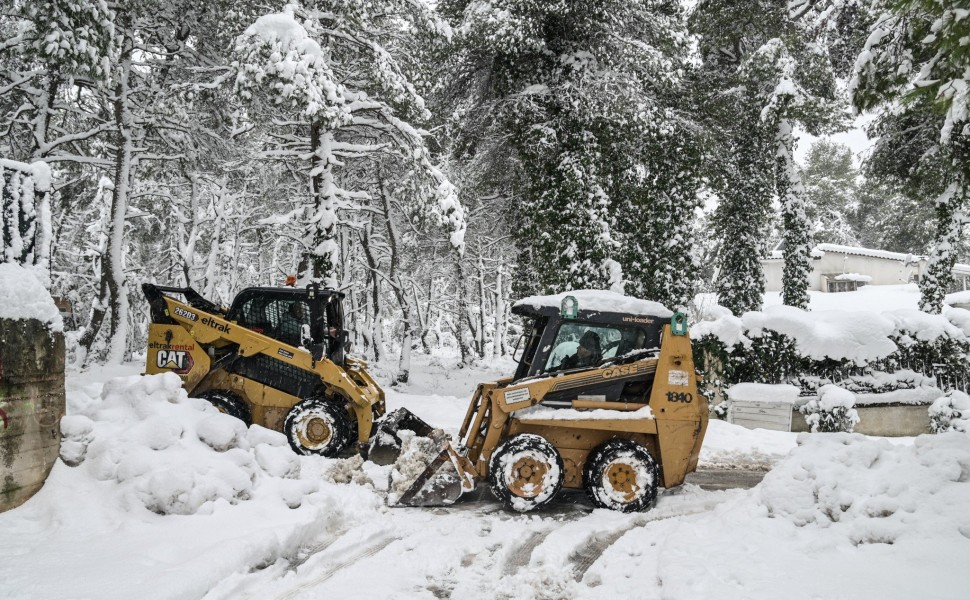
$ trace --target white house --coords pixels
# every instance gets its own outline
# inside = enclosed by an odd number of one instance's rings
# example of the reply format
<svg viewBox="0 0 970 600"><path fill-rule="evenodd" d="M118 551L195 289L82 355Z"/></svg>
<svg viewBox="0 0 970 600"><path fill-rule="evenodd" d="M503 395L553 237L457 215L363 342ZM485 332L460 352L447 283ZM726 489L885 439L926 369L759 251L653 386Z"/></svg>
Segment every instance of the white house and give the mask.
<svg viewBox="0 0 970 600"><path fill-rule="evenodd" d="M928 256L892 252L881 250L830 244L819 244L812 249L812 270L809 276L809 289L826 292L848 291L856 289L860 285L894 285L916 282L924 275L928 264ZM782 291L784 261L781 250L774 250L767 258L761 259L766 281L766 291ZM970 265L957 263L953 271L956 281L953 291L966 290L970 284Z"/></svg>

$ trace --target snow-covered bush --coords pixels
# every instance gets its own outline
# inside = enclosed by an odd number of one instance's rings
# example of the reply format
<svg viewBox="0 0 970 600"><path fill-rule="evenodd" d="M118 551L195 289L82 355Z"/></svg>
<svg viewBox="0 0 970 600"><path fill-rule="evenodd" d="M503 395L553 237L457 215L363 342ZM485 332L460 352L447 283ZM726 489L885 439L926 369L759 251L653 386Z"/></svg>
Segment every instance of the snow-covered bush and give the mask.
<svg viewBox="0 0 970 600"><path fill-rule="evenodd" d="M929 409L930 427L934 433L942 433L950 430L964 432L970 432L970 396L960 391L952 391L933 402Z"/></svg>
<svg viewBox="0 0 970 600"><path fill-rule="evenodd" d="M818 390L819 395L817 399L811 400L799 409L805 418L810 427L812 432L852 432L859 419L858 414L854 407L855 403L855 396L852 392L833 385L825 385Z"/></svg>
<svg viewBox="0 0 970 600"><path fill-rule="evenodd" d="M291 509L299 506L304 495L317 490L317 483L300 479L300 458L290 451L283 436L255 425L247 429L241 421L219 412L202 399L188 398L177 375L168 373L154 376L118 378L107 382L99 399L89 398L68 407L71 413L62 419L61 458L66 464L85 471L92 478L118 486L126 501L160 514L196 514L218 500L234 504L262 494L275 495Z"/></svg>

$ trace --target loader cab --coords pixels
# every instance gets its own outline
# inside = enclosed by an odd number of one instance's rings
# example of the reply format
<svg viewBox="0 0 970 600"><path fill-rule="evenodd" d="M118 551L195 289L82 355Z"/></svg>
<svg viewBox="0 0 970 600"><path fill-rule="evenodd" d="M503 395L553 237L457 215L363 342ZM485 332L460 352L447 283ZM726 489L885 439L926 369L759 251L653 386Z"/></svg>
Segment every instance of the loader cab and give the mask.
<svg viewBox="0 0 970 600"><path fill-rule="evenodd" d="M325 356L335 363L343 365L345 357L347 334L344 328L344 317L342 305L344 294L333 290L309 288L279 288L255 287L245 289L237 295L228 313L227 320L234 321L247 328L292 346L306 348L318 361Z"/></svg>
<svg viewBox="0 0 970 600"><path fill-rule="evenodd" d="M556 296L527 298L513 306L512 312L525 320L525 332L517 352L521 353L513 380L597 367L605 363L635 360L659 351L661 326L669 320L669 315L661 314L664 310L657 310L657 315L584 309L582 295L574 312L565 313Z"/></svg>

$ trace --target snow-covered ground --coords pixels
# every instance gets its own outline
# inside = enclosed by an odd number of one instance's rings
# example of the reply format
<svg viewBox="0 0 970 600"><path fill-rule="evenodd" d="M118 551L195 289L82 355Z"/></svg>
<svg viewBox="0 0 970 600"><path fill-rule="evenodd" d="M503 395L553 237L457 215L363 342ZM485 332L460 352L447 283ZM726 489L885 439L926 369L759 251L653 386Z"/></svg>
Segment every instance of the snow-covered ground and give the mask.
<svg viewBox="0 0 970 600"><path fill-rule="evenodd" d="M809 291L811 310L832 310L865 311L878 313L898 309L918 309L920 294L918 286L913 283L903 285L868 285L851 292L829 293L813 290ZM766 292L764 306L783 305L781 292Z"/></svg>
<svg viewBox="0 0 970 600"><path fill-rule="evenodd" d="M957 433L890 441L846 434L804 435L747 429L712 420L701 458L701 468L772 468L761 484L750 490L706 491L690 484L662 492L653 509L633 516L592 509L582 494L570 493L543 512L523 515L507 513L486 493L444 509L388 508L384 505L387 469L367 463L355 471L348 462L294 456L279 435L258 427L248 429L181 393L175 376L135 377L139 364L70 375L65 455L76 467L59 461L42 491L22 507L0 515L0 598L32 599L345 598L965 598L970 585L970 510L970 436ZM414 379L404 390L388 390L389 409L404 405L434 424L452 430L459 425L475 382L505 374L511 365L459 370L446 358L415 357Z"/></svg>
<svg viewBox="0 0 970 600"><path fill-rule="evenodd" d="M918 309L920 297L919 287L915 284L905 284L903 285L868 285L851 292L829 293L813 290L809 290L810 310L831 310L864 311L877 313L900 309ZM781 292L765 292L764 297L764 307L783 305ZM715 302L715 294L706 293L697 295L696 302L702 309L712 306Z"/></svg>

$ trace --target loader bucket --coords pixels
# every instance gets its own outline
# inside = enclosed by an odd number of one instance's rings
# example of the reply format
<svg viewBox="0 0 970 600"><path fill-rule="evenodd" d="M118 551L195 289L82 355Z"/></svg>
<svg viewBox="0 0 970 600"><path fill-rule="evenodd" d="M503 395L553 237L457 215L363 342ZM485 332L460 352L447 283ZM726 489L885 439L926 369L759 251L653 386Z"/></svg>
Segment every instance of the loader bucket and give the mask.
<svg viewBox="0 0 970 600"><path fill-rule="evenodd" d="M410 506L414 507L450 505L454 503L460 495L474 489L474 476L465 468L465 462L446 438L434 437L422 437L405 434L400 455L389 476L388 506Z"/></svg>
<svg viewBox="0 0 970 600"><path fill-rule="evenodd" d="M379 465L391 465L396 461L401 453L403 441L401 431L411 431L415 436L426 438L432 435L434 428L405 408L400 408L388 414L378 425L368 448L367 459ZM445 436L442 431L441 437Z"/></svg>

